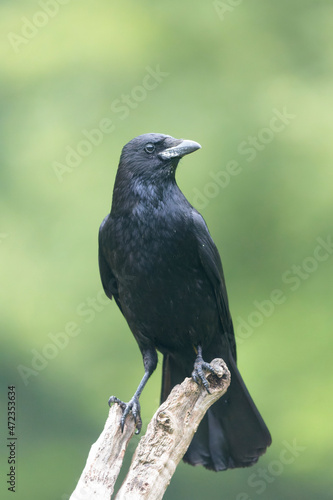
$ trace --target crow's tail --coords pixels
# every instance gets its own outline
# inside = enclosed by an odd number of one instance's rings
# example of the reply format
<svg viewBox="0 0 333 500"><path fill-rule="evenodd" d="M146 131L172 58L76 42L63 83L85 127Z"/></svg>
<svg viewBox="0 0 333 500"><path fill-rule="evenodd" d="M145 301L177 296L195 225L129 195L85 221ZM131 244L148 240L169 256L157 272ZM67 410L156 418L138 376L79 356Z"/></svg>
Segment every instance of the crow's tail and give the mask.
<svg viewBox="0 0 333 500"><path fill-rule="evenodd" d="M229 359L225 360L231 373L231 383L226 394L209 409L199 426L197 431L184 457L184 461L192 465L202 465L209 469L217 471L253 465L266 450L271 443L271 436L248 391L233 359L230 354ZM179 366L170 356L164 356L163 367L162 392L162 401L165 400L173 386L183 381L186 375L184 368Z"/></svg>

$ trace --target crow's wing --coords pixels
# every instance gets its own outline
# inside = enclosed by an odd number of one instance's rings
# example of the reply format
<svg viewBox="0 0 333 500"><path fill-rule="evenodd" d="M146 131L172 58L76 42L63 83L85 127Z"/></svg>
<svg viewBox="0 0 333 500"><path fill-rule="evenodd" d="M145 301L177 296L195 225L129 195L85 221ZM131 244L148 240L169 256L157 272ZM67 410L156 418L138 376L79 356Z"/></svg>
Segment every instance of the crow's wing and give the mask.
<svg viewBox="0 0 333 500"><path fill-rule="evenodd" d="M104 248L108 238L107 227L107 220L109 216L107 216L103 221L100 227L99 232L99 251L98 255L99 267L100 275L103 288L107 297L111 299L114 298L120 310L122 311L121 305L119 300L118 287L116 278L105 256L103 249Z"/></svg>
<svg viewBox="0 0 333 500"><path fill-rule="evenodd" d="M229 309L228 300L224 276L220 256L215 244L211 237L207 226L202 216L194 209L192 211L192 217L195 237L197 241L200 260L204 270L209 279L212 284L215 293L218 309L223 330L228 339L232 354L236 362L236 346L232 321Z"/></svg>

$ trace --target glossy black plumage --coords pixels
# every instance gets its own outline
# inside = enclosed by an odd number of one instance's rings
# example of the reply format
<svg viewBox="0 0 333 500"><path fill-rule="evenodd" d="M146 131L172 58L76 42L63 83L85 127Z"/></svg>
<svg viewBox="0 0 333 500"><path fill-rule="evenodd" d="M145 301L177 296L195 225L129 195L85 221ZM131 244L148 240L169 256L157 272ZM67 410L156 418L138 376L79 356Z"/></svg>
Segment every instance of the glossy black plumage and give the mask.
<svg viewBox="0 0 333 500"><path fill-rule="evenodd" d="M156 348L164 355L163 367L162 400L166 398L172 387L191 374L195 362L211 361L214 357L223 357L231 372L231 384L225 396L212 406L202 421L184 458L186 462L216 470L252 465L271 443L270 434L251 398L237 369L235 340L220 257L203 218L189 203L176 184L175 171L181 157L201 147L197 143L175 139L161 134L145 134L132 140L123 148L115 182L111 213L103 220L99 235L99 264L102 283L107 296L114 299L125 317L143 355L145 374L133 398L124 408L123 423L130 410L137 420L138 430L141 426L139 397L144 386L157 364ZM201 347L203 359L196 357Z"/></svg>

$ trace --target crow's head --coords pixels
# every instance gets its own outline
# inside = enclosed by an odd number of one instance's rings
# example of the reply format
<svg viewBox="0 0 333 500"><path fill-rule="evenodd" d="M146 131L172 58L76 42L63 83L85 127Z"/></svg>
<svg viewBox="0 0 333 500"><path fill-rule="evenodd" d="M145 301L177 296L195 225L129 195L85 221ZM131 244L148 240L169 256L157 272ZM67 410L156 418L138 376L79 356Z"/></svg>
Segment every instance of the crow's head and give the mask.
<svg viewBox="0 0 333 500"><path fill-rule="evenodd" d="M176 139L170 136L156 133L148 133L135 138L125 145L122 151L118 170L122 170L128 178L139 178L148 180L159 179L173 176L180 159L184 156L195 151L202 147L198 143L190 140Z"/></svg>

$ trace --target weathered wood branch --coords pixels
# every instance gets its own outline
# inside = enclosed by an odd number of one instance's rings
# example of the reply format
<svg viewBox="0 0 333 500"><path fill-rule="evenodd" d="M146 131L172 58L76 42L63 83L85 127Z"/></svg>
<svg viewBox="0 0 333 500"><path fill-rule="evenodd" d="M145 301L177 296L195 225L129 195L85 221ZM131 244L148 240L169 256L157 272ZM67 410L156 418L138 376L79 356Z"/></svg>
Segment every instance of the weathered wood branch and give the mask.
<svg viewBox="0 0 333 500"><path fill-rule="evenodd" d="M190 378L186 378L183 383L174 387L168 398L159 408L148 425L146 433L141 439L134 454L131 466L125 479L114 500L158 500L162 498L176 468L186 451L198 426L209 407L225 393L230 383L230 374L226 365L222 359L215 359L211 363L218 375L207 374L211 392L209 395L203 386L199 386ZM91 448L86 465L78 484L70 500L110 500L128 442L135 432L133 418L127 418L123 435L119 423L122 410L115 404L111 409L104 429L98 440Z"/></svg>
<svg viewBox="0 0 333 500"><path fill-rule="evenodd" d="M120 471L127 446L135 431L135 426L133 418L127 418L123 434L119 424L122 414L121 408L117 405L113 405L110 409L108 417L103 430L97 441L91 447L84 470L75 489L69 500L110 500L114 487L116 481Z"/></svg>

